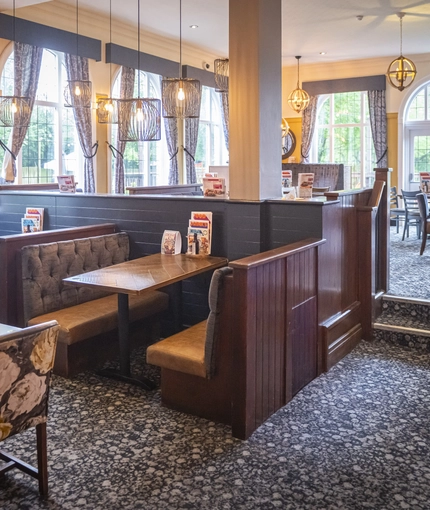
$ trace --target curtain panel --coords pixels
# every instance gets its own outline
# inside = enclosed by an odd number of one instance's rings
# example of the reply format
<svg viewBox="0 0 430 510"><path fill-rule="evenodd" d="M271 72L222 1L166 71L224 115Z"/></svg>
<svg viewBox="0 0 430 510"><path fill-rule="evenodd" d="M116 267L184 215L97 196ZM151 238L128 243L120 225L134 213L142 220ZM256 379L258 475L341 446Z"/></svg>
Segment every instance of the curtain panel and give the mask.
<svg viewBox="0 0 430 510"><path fill-rule="evenodd" d="M368 97L370 117L370 122L374 147L376 155L376 168L388 168L388 159L387 154L388 150L387 143L387 126L386 103L386 97L385 90L368 90Z"/></svg>
<svg viewBox="0 0 430 510"><path fill-rule="evenodd" d="M29 116L31 117L34 105L38 84L43 52L43 48L17 42L14 43L14 96L30 97L30 107ZM28 129L28 127L13 127L8 145L12 153L16 155L20 152ZM2 168L2 175L5 181L13 183L17 174L16 169L16 162L9 152L5 151Z"/></svg>
<svg viewBox="0 0 430 510"><path fill-rule="evenodd" d="M195 164L195 156L199 131L199 118L193 118L191 119L185 119L185 145L184 149L186 162L186 182L190 184L197 182Z"/></svg>
<svg viewBox="0 0 430 510"><path fill-rule="evenodd" d="M91 108L73 107L76 129L85 160L84 167L84 192L95 193L94 167L93 160L95 154L93 151L92 138L92 127L91 118L92 112ZM65 63L68 79L70 81L80 80L89 81L88 59L80 56L65 54Z"/></svg>
<svg viewBox="0 0 430 510"><path fill-rule="evenodd" d="M224 138L227 151L229 151L229 99L228 92L221 92L220 95L220 99L221 111L223 126Z"/></svg>
<svg viewBox="0 0 430 510"><path fill-rule="evenodd" d="M308 163L312 141L315 129L317 113L318 100L319 96L310 96L310 101L308 106L302 113L302 131L301 154L301 163Z"/></svg>
<svg viewBox="0 0 430 510"><path fill-rule="evenodd" d="M121 194L125 194L125 172L123 155L125 151L127 142L119 140L119 128L117 134L117 149L118 153L115 159L115 166L114 185L115 193ZM135 69L123 66L121 68L120 99L130 99L133 97L135 77Z"/></svg>
<svg viewBox="0 0 430 510"><path fill-rule="evenodd" d="M164 118L164 122L167 146L170 160L169 167L169 172L168 185L175 185L179 184L179 179L178 156L178 126L176 118ZM163 79L166 79L166 77L160 77L160 86Z"/></svg>

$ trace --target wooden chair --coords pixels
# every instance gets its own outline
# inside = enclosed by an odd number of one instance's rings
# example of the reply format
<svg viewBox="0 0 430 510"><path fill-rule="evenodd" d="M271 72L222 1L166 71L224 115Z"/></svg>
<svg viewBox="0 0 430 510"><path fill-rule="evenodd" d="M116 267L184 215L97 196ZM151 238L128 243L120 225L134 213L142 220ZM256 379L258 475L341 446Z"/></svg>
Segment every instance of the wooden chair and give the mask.
<svg viewBox="0 0 430 510"><path fill-rule="evenodd" d="M396 187L395 186L390 188L390 220L395 222L396 232L399 233L399 227L400 219L404 219L406 213L405 209L399 207L399 200Z"/></svg>
<svg viewBox="0 0 430 510"><path fill-rule="evenodd" d="M418 193L417 198L418 204L421 217L422 239L421 247L420 251L420 255L422 255L426 247L427 237L430 233L430 217L429 208L427 195L422 193Z"/></svg>
<svg viewBox="0 0 430 510"><path fill-rule="evenodd" d="M402 190L402 197L404 201L405 207L405 219L402 240L404 240L407 231L407 237L409 237L409 226L416 226L418 239L420 238L421 230L421 219L420 212L418 206L417 195L421 191L410 191Z"/></svg>
<svg viewBox="0 0 430 510"><path fill-rule="evenodd" d="M48 491L48 472L46 427L50 381L54 361L59 329L56 321L52 321L26 328L4 336L0 338L0 400L1 404L0 419L0 442L29 428L36 426L38 469L1 450L0 457L6 463L0 469L1 476L12 469L17 468L38 480L40 495L46 495Z"/></svg>

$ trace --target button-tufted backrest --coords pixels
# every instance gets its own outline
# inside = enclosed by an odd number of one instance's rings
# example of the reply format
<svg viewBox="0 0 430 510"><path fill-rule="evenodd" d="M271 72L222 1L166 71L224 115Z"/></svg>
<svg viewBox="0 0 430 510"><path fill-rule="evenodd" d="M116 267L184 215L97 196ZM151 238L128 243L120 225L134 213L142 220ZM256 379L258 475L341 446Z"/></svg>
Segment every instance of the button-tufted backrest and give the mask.
<svg viewBox="0 0 430 510"><path fill-rule="evenodd" d="M75 287L64 285L62 280L65 278L123 262L129 259L129 239L126 232L112 234L54 243L26 246L21 249L23 302L25 322L34 317L60 309L68 307L107 295L107 293L85 287Z"/></svg>

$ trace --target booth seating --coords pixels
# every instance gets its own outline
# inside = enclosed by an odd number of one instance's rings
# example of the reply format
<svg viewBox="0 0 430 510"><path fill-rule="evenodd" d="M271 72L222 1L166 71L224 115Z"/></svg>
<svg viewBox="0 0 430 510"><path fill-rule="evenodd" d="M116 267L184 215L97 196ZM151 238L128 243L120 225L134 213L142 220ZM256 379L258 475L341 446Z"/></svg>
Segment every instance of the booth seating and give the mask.
<svg viewBox="0 0 430 510"><path fill-rule="evenodd" d="M33 325L56 319L60 327L54 372L67 378L80 371L93 368L115 354L117 350L118 303L116 294L110 295L104 292L86 287L75 287L64 285L63 279L72 276L126 261L129 257L129 238L127 233L122 232L113 234L52 243L26 246L21 249L22 287L24 322L29 325ZM168 306L168 297L164 292L152 291L141 295L129 296L130 320L137 336L141 339L146 330L153 336L158 329L160 315Z"/></svg>
<svg viewBox="0 0 430 510"><path fill-rule="evenodd" d="M147 362L161 367L161 391L163 404L167 407L227 424L231 424L231 358L232 294L232 268L224 267L213 272L209 293L209 314L208 319L148 347L147 352Z"/></svg>

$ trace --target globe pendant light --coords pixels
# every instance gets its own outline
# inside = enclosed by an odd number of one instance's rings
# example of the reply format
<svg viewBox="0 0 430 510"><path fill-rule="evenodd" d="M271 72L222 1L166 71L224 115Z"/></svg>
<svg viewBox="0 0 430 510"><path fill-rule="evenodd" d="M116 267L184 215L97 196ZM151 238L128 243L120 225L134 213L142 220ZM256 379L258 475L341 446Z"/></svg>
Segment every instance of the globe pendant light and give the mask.
<svg viewBox="0 0 430 510"><path fill-rule="evenodd" d="M214 62L214 77L217 88L215 90L221 93L228 92L229 84L229 59L216 59Z"/></svg>
<svg viewBox="0 0 430 510"><path fill-rule="evenodd" d="M400 20L400 56L391 62L387 71L387 76L389 83L400 91L402 91L411 85L415 78L417 73L415 65L411 60L402 55L402 19L405 15L405 13L401 12L396 14Z"/></svg>
<svg viewBox="0 0 430 510"><path fill-rule="evenodd" d="M179 74L179 78L166 78L162 80L162 93L163 117L168 118L199 118L200 114L201 88L200 80L189 78L183 78L182 69L182 0L180 0L180 51Z"/></svg>
<svg viewBox="0 0 430 510"><path fill-rule="evenodd" d="M28 127L30 123L31 113L31 101L30 97L22 97L13 95L15 96L0 96L0 122L3 127ZM15 0L13 2L13 40L15 45L15 32L16 28L15 26L16 22L15 13Z"/></svg>
<svg viewBox="0 0 430 510"><path fill-rule="evenodd" d="M108 98L99 98L97 101L97 119L100 124L118 124L118 104L116 99L110 97ZM110 0L110 43L112 43L112 0ZM112 65L110 61L109 65L110 77L110 91L112 91Z"/></svg>
<svg viewBox="0 0 430 510"><path fill-rule="evenodd" d="M304 90L300 88L299 79L299 61L302 56L296 56L298 68L297 88L291 92L288 98L288 103L293 110L299 113L307 108L309 104L310 100L309 94Z"/></svg>
<svg viewBox="0 0 430 510"><path fill-rule="evenodd" d="M127 99L118 99L118 119L119 141L157 141L161 139L161 100L153 98L141 98L140 95L141 78L140 74L140 0L138 0L138 70L137 68L138 76L137 98Z"/></svg>
<svg viewBox="0 0 430 510"><path fill-rule="evenodd" d="M66 107L85 108L91 108L92 88L91 82L87 80L68 80L67 85L64 91L65 105ZM76 56L79 56L79 15L78 0L76 0Z"/></svg>

